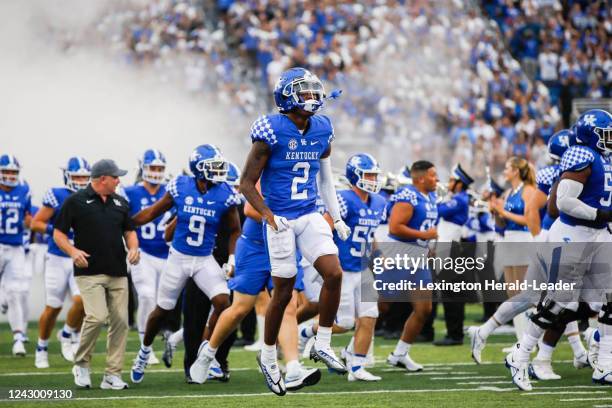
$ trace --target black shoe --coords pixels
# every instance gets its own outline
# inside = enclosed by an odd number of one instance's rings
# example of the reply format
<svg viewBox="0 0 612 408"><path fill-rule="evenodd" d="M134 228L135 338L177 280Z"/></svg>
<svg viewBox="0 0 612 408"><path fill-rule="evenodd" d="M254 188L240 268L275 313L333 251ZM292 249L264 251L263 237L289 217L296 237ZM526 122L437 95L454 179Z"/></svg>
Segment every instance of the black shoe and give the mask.
<svg viewBox="0 0 612 408"><path fill-rule="evenodd" d="M463 345L463 339L455 339L448 337L444 337L443 339L435 341L432 343L436 346L450 346Z"/></svg>
<svg viewBox="0 0 612 408"><path fill-rule="evenodd" d="M416 343L429 343L433 341L434 339L434 335L432 334L430 335L418 334L414 341Z"/></svg>
<svg viewBox="0 0 612 408"><path fill-rule="evenodd" d="M237 338L239 339L236 339L232 346L233 347L242 347L253 344L254 342L254 340L241 338Z"/></svg>

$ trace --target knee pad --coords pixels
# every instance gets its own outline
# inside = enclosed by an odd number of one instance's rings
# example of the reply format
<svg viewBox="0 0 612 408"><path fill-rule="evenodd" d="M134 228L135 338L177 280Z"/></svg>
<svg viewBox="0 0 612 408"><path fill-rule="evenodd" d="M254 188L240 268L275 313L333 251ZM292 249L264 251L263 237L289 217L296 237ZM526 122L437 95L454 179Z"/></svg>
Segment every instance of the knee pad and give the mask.
<svg viewBox="0 0 612 408"><path fill-rule="evenodd" d="M564 311L552 300L547 299L542 302L539 302L536 309L536 312L531 315L530 320L534 323L541 328L545 330L552 329L557 329L559 326L559 314Z"/></svg>

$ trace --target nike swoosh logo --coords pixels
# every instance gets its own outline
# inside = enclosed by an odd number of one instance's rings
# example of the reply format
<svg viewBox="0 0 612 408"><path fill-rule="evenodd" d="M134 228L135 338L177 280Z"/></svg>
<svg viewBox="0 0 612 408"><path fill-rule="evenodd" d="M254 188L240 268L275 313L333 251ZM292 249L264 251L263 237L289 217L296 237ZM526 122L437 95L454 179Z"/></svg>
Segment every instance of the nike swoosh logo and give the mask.
<svg viewBox="0 0 612 408"><path fill-rule="evenodd" d="M316 141L311 141L310 144L311 146L316 144L320 142Z"/></svg>
<svg viewBox="0 0 612 408"><path fill-rule="evenodd" d="M207 204L210 205L214 204L216 202L214 201L207 201Z"/></svg>
<svg viewBox="0 0 612 408"><path fill-rule="evenodd" d="M93 202L95 200L91 199L93 200L86 200L86 203L89 204Z"/></svg>

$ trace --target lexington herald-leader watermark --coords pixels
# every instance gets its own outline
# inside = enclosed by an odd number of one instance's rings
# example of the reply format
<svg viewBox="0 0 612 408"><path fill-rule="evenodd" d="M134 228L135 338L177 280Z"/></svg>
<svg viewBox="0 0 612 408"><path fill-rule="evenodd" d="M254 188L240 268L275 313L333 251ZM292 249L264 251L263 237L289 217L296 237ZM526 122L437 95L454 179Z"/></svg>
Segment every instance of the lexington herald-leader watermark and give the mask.
<svg viewBox="0 0 612 408"><path fill-rule="evenodd" d="M367 265L362 275L362 301L390 301L397 302L430 299L445 302L501 302L507 300L512 294L520 292L527 293L536 304L543 293L552 291L567 293L567 297L581 301L599 301L608 293L612 293L612 243L567 243L530 243L489 242L485 243L463 242L429 244L419 243L381 242L376 252L367 258Z"/></svg>

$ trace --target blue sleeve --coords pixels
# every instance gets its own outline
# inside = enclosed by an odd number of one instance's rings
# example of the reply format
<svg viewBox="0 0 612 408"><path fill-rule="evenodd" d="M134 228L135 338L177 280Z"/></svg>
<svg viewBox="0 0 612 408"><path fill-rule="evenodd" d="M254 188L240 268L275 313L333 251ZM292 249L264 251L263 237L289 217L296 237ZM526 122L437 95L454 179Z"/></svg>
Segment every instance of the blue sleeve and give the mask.
<svg viewBox="0 0 612 408"><path fill-rule="evenodd" d="M554 167L550 166L541 169L537 172L536 177L536 182L538 189L547 195L550 193L550 190L554 181L556 174Z"/></svg>
<svg viewBox="0 0 612 408"><path fill-rule="evenodd" d="M392 195L391 200L393 203L404 202L408 203L414 206L418 205L418 202L417 197L415 193L409 189L404 189Z"/></svg>
<svg viewBox="0 0 612 408"><path fill-rule="evenodd" d="M263 141L270 147L274 146L277 142L275 132L269 117L265 115L263 115L256 120L253 124L251 128L251 139L253 143L257 141Z"/></svg>
<svg viewBox="0 0 612 408"><path fill-rule="evenodd" d="M339 206L340 213L341 219L346 220L348 213L348 206L347 202L343 196L343 195L338 192L337 193L337 198Z"/></svg>
<svg viewBox="0 0 612 408"><path fill-rule="evenodd" d="M179 179L180 175L170 181L167 186L166 190L174 200L179 197L178 188Z"/></svg>
<svg viewBox="0 0 612 408"><path fill-rule="evenodd" d="M45 194L43 197L42 204L43 206L56 210L59 208L59 202L55 194L54 189L49 189Z"/></svg>
<svg viewBox="0 0 612 408"><path fill-rule="evenodd" d="M459 213L463 210L465 210L465 206L462 201L454 198L446 202L438 203L438 214L440 218L447 218L455 214Z"/></svg>

